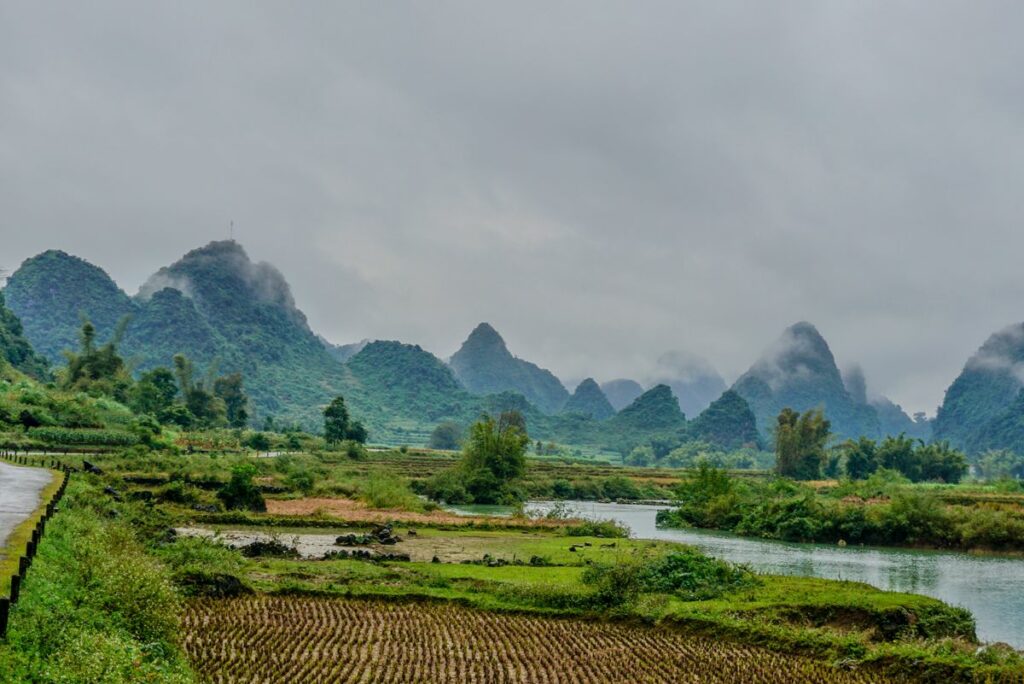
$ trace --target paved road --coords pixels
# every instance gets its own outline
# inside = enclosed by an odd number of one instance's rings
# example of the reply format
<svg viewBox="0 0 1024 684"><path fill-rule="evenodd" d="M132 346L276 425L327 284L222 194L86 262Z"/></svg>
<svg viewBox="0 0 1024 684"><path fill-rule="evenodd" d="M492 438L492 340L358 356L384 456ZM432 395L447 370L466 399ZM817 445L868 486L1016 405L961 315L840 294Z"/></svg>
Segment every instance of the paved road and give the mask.
<svg viewBox="0 0 1024 684"><path fill-rule="evenodd" d="M7 539L15 527L35 511L40 506L42 490L51 482L52 472L42 468L14 466L0 462L0 550L4 547Z"/></svg>

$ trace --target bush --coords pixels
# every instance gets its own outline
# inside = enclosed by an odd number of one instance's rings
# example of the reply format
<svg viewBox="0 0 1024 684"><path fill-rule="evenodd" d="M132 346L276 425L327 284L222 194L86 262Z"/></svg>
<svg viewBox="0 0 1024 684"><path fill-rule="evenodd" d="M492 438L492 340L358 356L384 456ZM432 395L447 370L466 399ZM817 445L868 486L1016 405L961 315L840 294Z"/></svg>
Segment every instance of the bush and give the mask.
<svg viewBox="0 0 1024 684"><path fill-rule="evenodd" d="M614 520L603 520L601 521L584 521L578 524L569 526L565 528L565 534L568 536L583 537L581 536L607 538L627 538L631 535L629 527L622 523Z"/></svg>
<svg viewBox="0 0 1024 684"><path fill-rule="evenodd" d="M217 491L217 496L223 503L225 508L233 510L247 510L257 512L266 512L266 506L263 496L253 482L253 478L257 471L254 465L244 463L235 466L232 471L231 480Z"/></svg>

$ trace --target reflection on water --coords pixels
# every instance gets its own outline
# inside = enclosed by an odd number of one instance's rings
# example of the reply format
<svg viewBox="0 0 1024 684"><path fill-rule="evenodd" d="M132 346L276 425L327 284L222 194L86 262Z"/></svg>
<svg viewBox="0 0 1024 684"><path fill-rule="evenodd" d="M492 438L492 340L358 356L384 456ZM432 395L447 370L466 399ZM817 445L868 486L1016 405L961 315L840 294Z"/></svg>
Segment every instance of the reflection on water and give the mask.
<svg viewBox="0 0 1024 684"><path fill-rule="evenodd" d="M976 618L978 637L984 641L1001 641L1024 649L1024 559L978 556L959 553L919 551L787 543L737 537L719 533L687 529L658 528L655 523L656 512L664 507L587 502L564 502L571 514L592 519L614 519L629 526L635 537L683 542L699 548L709 555L747 565L760 572L794 576L805 576L865 582L882 589L928 595L970 610ZM528 504L527 510L543 512L554 505L545 501Z"/></svg>

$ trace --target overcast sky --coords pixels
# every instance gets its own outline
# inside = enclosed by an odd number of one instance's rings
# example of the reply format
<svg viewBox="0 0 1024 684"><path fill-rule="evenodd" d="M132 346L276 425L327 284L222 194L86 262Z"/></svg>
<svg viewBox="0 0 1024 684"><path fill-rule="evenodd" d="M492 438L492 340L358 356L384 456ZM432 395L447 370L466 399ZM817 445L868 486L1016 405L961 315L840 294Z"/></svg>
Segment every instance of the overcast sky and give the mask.
<svg viewBox="0 0 1024 684"><path fill-rule="evenodd" d="M492 321L516 353L568 377L643 377L666 350L685 350L708 358L731 382L790 323L809 319L826 335L840 364L862 363L871 387L911 409L932 412L970 353L994 330L1024 319L1024 187L1024 2L599 2L208 2L131 2L0 3L0 266L10 269L44 248L62 248L102 266L131 294L154 271L190 249L227 236L230 221L253 259L272 261L286 275L313 328L335 342L381 337L416 342L446 358L479 320Z"/></svg>

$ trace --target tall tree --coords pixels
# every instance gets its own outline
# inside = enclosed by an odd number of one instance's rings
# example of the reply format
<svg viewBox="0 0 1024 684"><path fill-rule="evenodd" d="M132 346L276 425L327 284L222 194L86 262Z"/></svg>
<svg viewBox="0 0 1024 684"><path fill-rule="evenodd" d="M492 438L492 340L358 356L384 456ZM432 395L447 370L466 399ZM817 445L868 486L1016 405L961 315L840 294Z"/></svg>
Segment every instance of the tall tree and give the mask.
<svg viewBox="0 0 1024 684"><path fill-rule="evenodd" d="M66 352L68 364L62 375L61 384L64 388L109 396L126 403L132 382L123 358L118 354L118 345L128 321L126 317L121 321L110 340L104 345L97 347L95 327L88 320L84 321L80 333L80 348L78 352Z"/></svg>
<svg viewBox="0 0 1024 684"><path fill-rule="evenodd" d="M343 396L336 396L324 410L324 437L328 444L336 444L345 440L350 440L365 444L368 437L366 429L360 421L351 419Z"/></svg>
<svg viewBox="0 0 1024 684"><path fill-rule="evenodd" d="M821 409L812 409L801 414L789 408L785 408L778 416L776 430L776 442L777 472L786 477L803 480L818 479L821 475L821 469L826 457L825 447L831 435L829 421L825 419Z"/></svg>
<svg viewBox="0 0 1024 684"><path fill-rule="evenodd" d="M249 400L244 391L242 374L238 372L219 377L214 383L214 394L225 403L226 417L229 426L233 428L243 428L247 425L249 418L248 406Z"/></svg>

